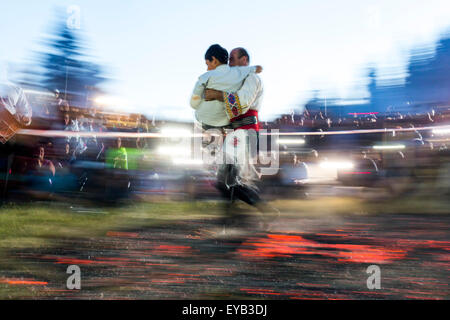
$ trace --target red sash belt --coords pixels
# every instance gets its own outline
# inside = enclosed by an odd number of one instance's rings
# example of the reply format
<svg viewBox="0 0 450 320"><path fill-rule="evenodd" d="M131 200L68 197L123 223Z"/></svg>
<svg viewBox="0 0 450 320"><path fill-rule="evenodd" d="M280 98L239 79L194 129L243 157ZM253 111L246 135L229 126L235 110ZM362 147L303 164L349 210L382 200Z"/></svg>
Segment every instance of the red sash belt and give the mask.
<svg viewBox="0 0 450 320"><path fill-rule="evenodd" d="M231 123L236 122L245 118L250 117L256 117L257 121L258 120L256 124L250 124L241 126L237 128L235 128L235 130L242 129L246 129L246 130L250 129L254 129L255 131L259 131L259 125L258 112L259 111L250 109L246 113L233 118L230 121Z"/></svg>

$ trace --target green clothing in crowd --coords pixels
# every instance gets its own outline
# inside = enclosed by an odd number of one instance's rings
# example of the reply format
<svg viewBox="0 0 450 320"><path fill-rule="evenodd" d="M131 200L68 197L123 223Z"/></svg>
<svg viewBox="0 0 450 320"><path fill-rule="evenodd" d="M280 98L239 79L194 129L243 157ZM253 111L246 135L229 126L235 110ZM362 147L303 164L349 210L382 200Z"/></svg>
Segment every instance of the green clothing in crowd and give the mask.
<svg viewBox="0 0 450 320"><path fill-rule="evenodd" d="M107 151L107 164L109 168L119 169L123 169L128 170L128 159L127 152L126 148L122 147L120 148L112 148Z"/></svg>

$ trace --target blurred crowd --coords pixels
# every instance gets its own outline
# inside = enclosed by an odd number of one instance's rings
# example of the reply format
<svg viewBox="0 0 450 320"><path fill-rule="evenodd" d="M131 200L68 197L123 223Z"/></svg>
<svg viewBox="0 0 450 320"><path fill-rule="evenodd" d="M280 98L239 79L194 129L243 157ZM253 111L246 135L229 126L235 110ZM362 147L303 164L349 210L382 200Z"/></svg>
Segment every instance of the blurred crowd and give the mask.
<svg viewBox="0 0 450 320"><path fill-rule="evenodd" d="M1 159L2 172L7 172L2 179L2 199L19 194L26 197L37 190L48 195L54 191L70 193L91 190L100 191L105 197L114 198L125 194L130 188L130 184L138 185L151 174L162 173L154 171L147 163L157 156L155 150L161 141L154 138L135 138L121 137L119 133L158 133L167 124L163 121L148 120L144 115L120 113L94 107L86 108L71 106L57 90L51 95L28 95L33 109L33 120L29 129L42 130L43 135L16 135L12 141L0 148L12 148L13 157ZM303 146L279 145L280 170L278 174L272 177L265 177L265 182L273 186L292 185L292 181L311 179L311 170L307 164L326 158L328 151L345 152L351 150L352 155L357 154L360 159L365 158L376 168L389 168L401 162L399 166L408 167L409 176L414 168L435 166L436 157L430 153L438 150L447 149L446 140L435 142L435 147L425 139L431 134L419 130L406 133L390 134L388 139L384 133L370 134L330 135L303 136L307 142ZM450 107L442 107L423 114L402 113L382 114L375 113L349 114L345 117L339 117L321 112L311 112L305 109L302 113L294 113L282 115L274 121L261 123L263 129L278 129L282 132L317 132L390 128L394 129L415 128L449 124L450 120ZM422 149L415 148L411 159L411 148L395 154L375 154L372 150L364 149L377 143L390 140L412 141ZM49 130L56 130L68 134L56 135L44 135ZM159 157L159 162L168 165L170 160ZM118 133L107 137L99 133ZM190 177L189 182L201 180ZM95 182L101 181L101 187ZM170 168L166 172L173 173ZM180 181L180 189L184 189Z"/></svg>
<svg viewBox="0 0 450 320"><path fill-rule="evenodd" d="M150 121L141 115L111 112L94 108L84 108L72 106L56 90L53 96L38 94L27 94L30 103L33 107L33 119L31 125L26 129L42 130L43 135L17 135L6 144L1 146L4 155L1 160L2 172L6 172L6 176L2 176L2 199L6 198L8 194L17 192L27 195L29 190L35 190L47 192L57 189L78 190L82 189L87 180L85 166L77 170L78 163L90 163L89 168L96 167L92 163L97 163L103 171L112 170L119 171L128 170L132 161L134 165L136 160L128 154L132 150L143 150L152 147L152 139L146 138L128 138L120 137L120 133L144 133L159 132L159 127L155 121ZM50 137L44 133L50 130L67 131ZM98 134L112 131L118 134L111 137L104 137Z"/></svg>
<svg viewBox="0 0 450 320"><path fill-rule="evenodd" d="M445 124L450 122L450 107L446 106L445 107L435 108L439 111L433 109L425 113L404 113L396 112L381 114L377 112L369 113L350 113L344 117L327 114L321 111L314 112L310 112L306 109L301 113L292 112L291 114L282 115L273 122L264 122L263 127L267 129L280 129L280 131L315 131L320 130L324 131L333 130L381 129L390 128L424 127L441 124Z"/></svg>
<svg viewBox="0 0 450 320"><path fill-rule="evenodd" d="M273 122L263 124L264 129L278 129L282 132L300 132L325 133L316 135L298 135L279 140L279 155L280 169L277 175L269 178L273 186L288 186L291 192L293 185L304 190L305 182L314 180L319 183L333 184L337 181L340 185L382 187L389 191L389 195L402 194L408 190L420 188L436 196L449 194L450 160L448 132L440 134L431 129L423 128L446 126L450 123L450 107L442 106L424 113L356 113L343 117L327 115L320 111L314 112L305 111L300 114L293 113L281 116ZM352 130L370 130L372 129L394 129L387 132L359 133ZM347 168L334 168L329 172L323 165L342 165L341 161ZM346 131L352 134L325 134L333 132ZM284 196L289 192L285 189L281 189Z"/></svg>

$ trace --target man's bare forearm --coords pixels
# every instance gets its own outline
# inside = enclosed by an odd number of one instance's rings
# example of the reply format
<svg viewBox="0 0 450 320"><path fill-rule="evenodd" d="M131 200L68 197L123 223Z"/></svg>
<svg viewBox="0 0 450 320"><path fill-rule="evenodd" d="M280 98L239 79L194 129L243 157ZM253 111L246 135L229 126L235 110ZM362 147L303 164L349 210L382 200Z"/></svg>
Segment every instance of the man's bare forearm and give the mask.
<svg viewBox="0 0 450 320"><path fill-rule="evenodd" d="M223 92L221 91L216 90L212 89L206 89L205 92L205 101L211 101L215 100L222 101L223 103L224 99Z"/></svg>

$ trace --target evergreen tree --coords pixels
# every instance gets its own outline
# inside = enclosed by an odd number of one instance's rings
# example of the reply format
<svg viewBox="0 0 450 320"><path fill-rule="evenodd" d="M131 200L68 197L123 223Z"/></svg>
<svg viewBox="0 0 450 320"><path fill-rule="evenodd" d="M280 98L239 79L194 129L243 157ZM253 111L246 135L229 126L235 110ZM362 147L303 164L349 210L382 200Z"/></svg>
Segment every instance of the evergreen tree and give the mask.
<svg viewBox="0 0 450 320"><path fill-rule="evenodd" d="M50 91L59 90L62 96L68 100L71 105L75 105L81 107L86 107L88 91L97 86L106 79L101 76L101 71L100 66L87 61L85 54L83 52L83 48L75 30L69 29L65 23L59 23L54 36L46 42L50 50L42 55L42 66L44 70L43 77L42 86Z"/></svg>

